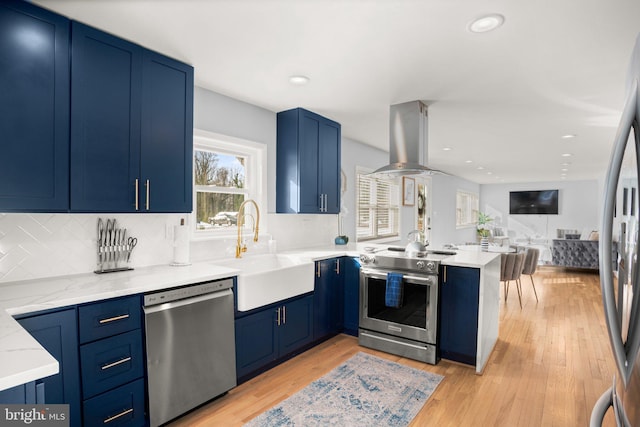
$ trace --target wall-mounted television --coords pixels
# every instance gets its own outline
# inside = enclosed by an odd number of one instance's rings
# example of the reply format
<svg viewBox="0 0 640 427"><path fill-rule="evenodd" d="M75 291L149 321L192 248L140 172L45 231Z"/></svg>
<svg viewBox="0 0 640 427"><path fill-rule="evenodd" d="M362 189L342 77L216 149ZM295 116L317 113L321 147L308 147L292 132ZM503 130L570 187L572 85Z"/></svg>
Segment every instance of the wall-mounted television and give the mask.
<svg viewBox="0 0 640 427"><path fill-rule="evenodd" d="M509 208L510 214L558 214L558 190L541 190L539 191L511 191L509 199Z"/></svg>

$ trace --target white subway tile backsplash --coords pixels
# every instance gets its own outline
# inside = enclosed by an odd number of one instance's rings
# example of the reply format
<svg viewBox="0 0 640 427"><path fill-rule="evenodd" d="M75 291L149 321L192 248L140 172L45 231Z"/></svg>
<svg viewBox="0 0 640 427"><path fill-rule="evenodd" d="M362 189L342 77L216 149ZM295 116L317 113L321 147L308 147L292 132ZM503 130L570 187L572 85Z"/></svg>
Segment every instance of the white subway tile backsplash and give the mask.
<svg viewBox="0 0 640 427"><path fill-rule="evenodd" d="M130 264L134 267L170 263L172 255L172 242L164 238L165 226L179 223L180 215L174 214L115 215L95 214L21 214L5 213L0 215L0 282L91 272L97 267L97 218L116 218L118 227L126 227L128 236L137 237L139 243L132 255Z"/></svg>
<svg viewBox="0 0 640 427"><path fill-rule="evenodd" d="M116 218L118 228L126 228L128 236L138 238L138 244L132 254L130 262L132 267L169 264L173 261L173 241L171 235L167 235L166 230L180 223L180 219L189 216L184 214L34 214L0 213L0 282L14 281L91 272L97 267L97 218ZM269 252L268 242L271 237L277 241L277 251L284 251L332 244L337 232L337 215L264 214L260 225L261 235L258 244L247 239L249 249L246 256ZM203 262L235 257L235 235L220 239L190 241L191 262Z"/></svg>

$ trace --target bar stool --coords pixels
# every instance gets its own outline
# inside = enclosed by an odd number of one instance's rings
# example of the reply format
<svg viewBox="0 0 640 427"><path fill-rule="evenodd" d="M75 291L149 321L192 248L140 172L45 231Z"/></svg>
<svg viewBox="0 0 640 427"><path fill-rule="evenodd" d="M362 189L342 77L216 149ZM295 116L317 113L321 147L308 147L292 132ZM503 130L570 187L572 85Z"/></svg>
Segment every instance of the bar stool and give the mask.
<svg viewBox="0 0 640 427"><path fill-rule="evenodd" d="M535 273L539 258L540 250L536 248L527 248L524 261L522 274L529 275L533 288L537 303L538 299L534 281L533 278L533 274Z"/></svg>
<svg viewBox="0 0 640 427"><path fill-rule="evenodd" d="M510 281L516 281L516 286L518 294L520 306L522 309L521 294L520 277L522 273L524 265L525 253L522 252L518 253L501 253L501 273L500 280L504 283L505 303L507 300Z"/></svg>

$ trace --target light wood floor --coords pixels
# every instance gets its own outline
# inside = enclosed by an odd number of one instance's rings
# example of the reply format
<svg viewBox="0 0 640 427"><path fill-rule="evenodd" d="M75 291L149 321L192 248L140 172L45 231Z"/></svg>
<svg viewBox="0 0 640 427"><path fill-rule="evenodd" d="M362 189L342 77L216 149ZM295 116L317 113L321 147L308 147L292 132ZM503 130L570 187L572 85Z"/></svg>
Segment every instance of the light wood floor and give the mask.
<svg viewBox="0 0 640 427"><path fill-rule="evenodd" d="M598 274L547 267L539 268L534 278L540 301L536 303L528 276L523 276L523 309L519 307L515 286L512 282L507 303L502 295L499 339L482 376L476 375L471 368L443 360L434 366L360 347L354 337L340 335L233 389L226 395L186 415L170 426L240 426L333 369L359 351L369 353L416 368L444 375L444 379L410 426L587 426L592 406L603 391L610 386L615 368L610 349L602 308ZM614 418L608 413L605 426L615 426Z"/></svg>

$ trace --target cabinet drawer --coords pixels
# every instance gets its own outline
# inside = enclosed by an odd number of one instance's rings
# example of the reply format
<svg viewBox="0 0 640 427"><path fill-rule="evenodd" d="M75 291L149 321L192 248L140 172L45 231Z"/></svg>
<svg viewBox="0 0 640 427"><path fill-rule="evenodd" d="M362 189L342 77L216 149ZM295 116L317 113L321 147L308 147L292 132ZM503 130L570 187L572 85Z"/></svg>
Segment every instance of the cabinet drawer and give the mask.
<svg viewBox="0 0 640 427"><path fill-rule="evenodd" d="M144 368L142 338L141 329L136 330L81 346L81 371L83 387L83 399L88 398L143 376Z"/></svg>
<svg viewBox="0 0 640 427"><path fill-rule="evenodd" d="M81 344L129 331L135 329L141 328L141 303L140 296L136 295L131 297L109 300L97 303L79 307L79 335Z"/></svg>
<svg viewBox="0 0 640 427"><path fill-rule="evenodd" d="M129 427L145 425L145 416L144 409L145 405L144 390L144 380L140 379L108 392L87 400L83 404L84 413L83 420L83 426L127 426Z"/></svg>

